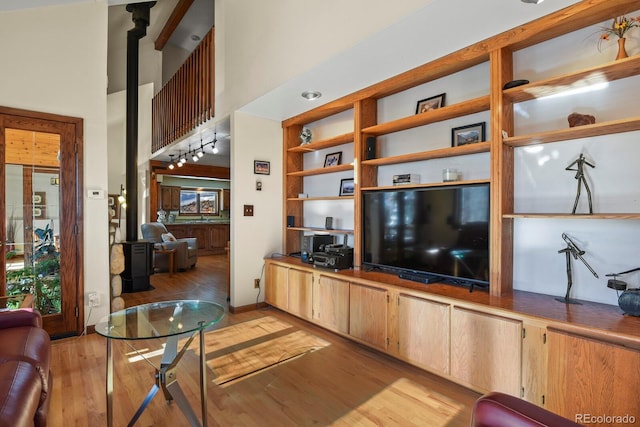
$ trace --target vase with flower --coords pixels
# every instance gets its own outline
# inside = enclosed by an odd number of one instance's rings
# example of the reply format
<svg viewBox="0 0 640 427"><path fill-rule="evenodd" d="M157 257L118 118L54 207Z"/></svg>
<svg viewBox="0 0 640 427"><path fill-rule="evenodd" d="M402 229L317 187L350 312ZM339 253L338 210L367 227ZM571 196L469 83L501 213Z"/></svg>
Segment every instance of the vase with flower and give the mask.
<svg viewBox="0 0 640 427"><path fill-rule="evenodd" d="M626 33L633 28L640 27L640 16L633 18L625 16L620 16L613 19L611 26L602 27L602 33L599 38L598 47L600 50L602 42L610 40L611 36L616 36L618 39L618 52L616 60L622 59L628 57L625 47L626 38L625 37Z"/></svg>

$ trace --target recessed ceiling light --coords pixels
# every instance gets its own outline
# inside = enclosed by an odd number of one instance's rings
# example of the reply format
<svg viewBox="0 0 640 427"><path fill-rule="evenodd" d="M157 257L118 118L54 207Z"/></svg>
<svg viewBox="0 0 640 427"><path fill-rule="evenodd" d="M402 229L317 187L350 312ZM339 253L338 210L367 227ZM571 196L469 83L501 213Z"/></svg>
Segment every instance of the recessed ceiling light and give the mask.
<svg viewBox="0 0 640 427"><path fill-rule="evenodd" d="M197 35L193 34L195 35L191 35L191 40L196 41L198 41L202 39Z"/></svg>
<svg viewBox="0 0 640 427"><path fill-rule="evenodd" d="M523 3L538 4L542 3L545 0L521 0Z"/></svg>
<svg viewBox="0 0 640 427"><path fill-rule="evenodd" d="M323 95L320 92L316 91L305 91L300 95L304 98L310 101L316 100L317 99Z"/></svg>

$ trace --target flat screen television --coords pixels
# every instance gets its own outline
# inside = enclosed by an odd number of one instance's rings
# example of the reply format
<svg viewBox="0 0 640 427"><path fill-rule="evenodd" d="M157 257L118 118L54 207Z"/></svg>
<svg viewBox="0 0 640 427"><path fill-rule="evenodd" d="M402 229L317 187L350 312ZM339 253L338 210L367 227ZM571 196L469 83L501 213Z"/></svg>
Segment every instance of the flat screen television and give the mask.
<svg viewBox="0 0 640 427"><path fill-rule="evenodd" d="M489 183L478 183L412 188L399 188L363 192L363 204L362 227L363 233L362 248L363 264L397 274L401 277L427 283L434 281L450 282L455 284L489 286Z"/></svg>

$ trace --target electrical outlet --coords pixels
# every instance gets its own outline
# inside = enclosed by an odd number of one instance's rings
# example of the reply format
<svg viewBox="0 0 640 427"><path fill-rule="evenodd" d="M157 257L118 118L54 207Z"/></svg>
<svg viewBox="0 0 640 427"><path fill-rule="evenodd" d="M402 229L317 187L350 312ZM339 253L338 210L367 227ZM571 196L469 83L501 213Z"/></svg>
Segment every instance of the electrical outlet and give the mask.
<svg viewBox="0 0 640 427"><path fill-rule="evenodd" d="M254 279L254 288L260 288L260 280L261 279L258 278Z"/></svg>
<svg viewBox="0 0 640 427"><path fill-rule="evenodd" d="M100 306L100 298L98 293L96 292L91 292L89 293L88 294L88 305L91 307L96 307Z"/></svg>

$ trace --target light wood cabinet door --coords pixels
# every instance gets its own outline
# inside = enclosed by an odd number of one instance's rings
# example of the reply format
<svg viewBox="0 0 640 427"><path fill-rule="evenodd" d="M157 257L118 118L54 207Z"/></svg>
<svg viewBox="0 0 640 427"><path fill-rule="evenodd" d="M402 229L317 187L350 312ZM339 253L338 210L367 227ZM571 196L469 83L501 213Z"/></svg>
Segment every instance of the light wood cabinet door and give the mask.
<svg viewBox="0 0 640 427"><path fill-rule="evenodd" d="M522 397L526 400L531 402L544 408L546 400L547 347L546 342L547 337L546 328L525 323L522 344Z"/></svg>
<svg viewBox="0 0 640 427"><path fill-rule="evenodd" d="M283 310L288 310L288 280L287 282L289 268L274 264L267 264L266 271L265 296L265 302L271 305L279 308Z"/></svg>
<svg viewBox="0 0 640 427"><path fill-rule="evenodd" d="M288 311L292 314L308 319L312 319L312 284L313 276L311 272L290 268L288 272Z"/></svg>
<svg viewBox="0 0 640 427"><path fill-rule="evenodd" d="M600 423L585 419L586 416L635 417L636 423L640 418L640 350L621 346L550 329L548 333L548 362L547 409L582 424L597 425L630 425L634 422L613 419Z"/></svg>
<svg viewBox="0 0 640 427"><path fill-rule="evenodd" d="M329 329L346 334L349 330L349 282L321 275L316 283L314 283L313 294L313 320L316 322Z"/></svg>
<svg viewBox="0 0 640 427"><path fill-rule="evenodd" d="M521 371L521 343L522 325L521 321L454 307L451 313L451 376L458 380L484 392L493 391L498 391L520 397Z"/></svg>
<svg viewBox="0 0 640 427"><path fill-rule="evenodd" d="M398 297L398 330L397 334L398 340L398 352L404 358L418 365L440 373L449 374L450 352L450 305L400 293Z"/></svg>
<svg viewBox="0 0 640 427"><path fill-rule="evenodd" d="M359 339L383 350L387 350L387 324L388 292L386 289L350 283L349 308L350 306L349 327L349 334L355 338Z"/></svg>

